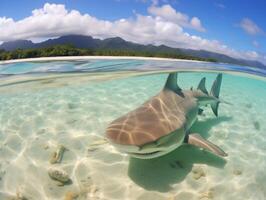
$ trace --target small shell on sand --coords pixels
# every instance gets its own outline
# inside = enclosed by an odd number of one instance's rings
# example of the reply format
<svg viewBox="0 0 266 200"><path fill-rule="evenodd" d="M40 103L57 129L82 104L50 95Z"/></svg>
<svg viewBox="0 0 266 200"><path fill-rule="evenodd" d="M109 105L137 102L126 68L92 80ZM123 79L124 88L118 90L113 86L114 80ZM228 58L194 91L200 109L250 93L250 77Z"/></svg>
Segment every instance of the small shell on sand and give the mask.
<svg viewBox="0 0 266 200"><path fill-rule="evenodd" d="M70 191L66 193L64 199L65 200L72 200L76 199L79 195L77 193L73 192L70 192Z"/></svg>
<svg viewBox="0 0 266 200"><path fill-rule="evenodd" d="M88 151L92 151L90 152L97 150L101 144L102 145L103 145L107 143L107 140L105 139L102 139L98 140L89 145L88 150Z"/></svg>
<svg viewBox="0 0 266 200"><path fill-rule="evenodd" d="M87 151L88 149L88 152L92 152L97 150L99 148L97 147L88 147Z"/></svg>
<svg viewBox="0 0 266 200"><path fill-rule="evenodd" d="M27 200L29 199L24 196L23 195L21 192L17 191L16 194L16 196L11 197L10 200ZM9 198L8 197L8 199L9 199Z"/></svg>
<svg viewBox="0 0 266 200"><path fill-rule="evenodd" d="M168 200L175 200L175 196L172 196L167 199Z"/></svg>
<svg viewBox="0 0 266 200"><path fill-rule="evenodd" d="M210 191L200 193L199 199L202 199L200 200L207 199L205 200L209 199L207 200L212 199L214 198L213 190L212 192L212 190L208 190Z"/></svg>
<svg viewBox="0 0 266 200"><path fill-rule="evenodd" d="M29 200L25 197L23 196L17 197L19 196L14 196L16 197L11 197L10 200ZM9 198L8 197L8 199L9 199Z"/></svg>
<svg viewBox="0 0 266 200"><path fill-rule="evenodd" d="M198 167L193 167L192 171L193 175L193 178L196 180L200 179L201 177L205 177L206 175L202 167L200 167L196 166Z"/></svg>
<svg viewBox="0 0 266 200"><path fill-rule="evenodd" d="M53 168L49 168L48 173L51 178L58 181L62 183L66 183L70 181L69 175L62 169L58 167L51 167Z"/></svg>
<svg viewBox="0 0 266 200"><path fill-rule="evenodd" d="M95 194L98 190L98 188L94 185L93 184L90 188L90 192L91 194Z"/></svg>
<svg viewBox="0 0 266 200"><path fill-rule="evenodd" d="M66 149L63 145L59 145L57 148L57 150L51 154L51 156L50 160L49 160L51 164L60 163L63 157L63 155Z"/></svg>
<svg viewBox="0 0 266 200"><path fill-rule="evenodd" d="M96 141L89 145L91 146L95 146L102 145L107 143L107 140L105 139L100 139Z"/></svg>
<svg viewBox="0 0 266 200"><path fill-rule="evenodd" d="M234 175L241 175L242 173L242 171L238 169L234 169L233 172Z"/></svg>
<svg viewBox="0 0 266 200"><path fill-rule="evenodd" d="M99 195L99 190L97 186L96 185L92 185L88 188L87 192L88 196L92 199L96 200L100 200L101 199Z"/></svg>

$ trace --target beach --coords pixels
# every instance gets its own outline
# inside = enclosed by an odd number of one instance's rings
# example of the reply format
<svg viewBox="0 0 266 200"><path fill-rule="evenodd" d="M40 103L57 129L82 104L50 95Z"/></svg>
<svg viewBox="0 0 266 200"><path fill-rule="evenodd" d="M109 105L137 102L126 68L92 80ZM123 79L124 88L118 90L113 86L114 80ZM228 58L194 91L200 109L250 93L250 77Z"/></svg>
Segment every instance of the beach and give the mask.
<svg viewBox="0 0 266 200"><path fill-rule="evenodd" d="M144 57L126 56L61 56L57 57L48 57L32 58L20 59L10 60L0 61L0 64L14 63L23 62L45 61L61 61L82 60L107 59L113 59L126 60L130 59L139 60L154 60L171 61L175 61L194 62L200 62L205 63L205 61L190 60L180 59L163 58L153 57Z"/></svg>

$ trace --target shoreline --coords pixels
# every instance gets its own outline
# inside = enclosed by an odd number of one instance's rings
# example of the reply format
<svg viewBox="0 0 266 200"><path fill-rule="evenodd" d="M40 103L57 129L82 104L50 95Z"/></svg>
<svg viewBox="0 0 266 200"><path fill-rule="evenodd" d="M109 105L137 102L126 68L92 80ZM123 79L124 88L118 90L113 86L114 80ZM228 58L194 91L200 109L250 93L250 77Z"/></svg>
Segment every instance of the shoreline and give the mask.
<svg viewBox="0 0 266 200"><path fill-rule="evenodd" d="M203 63L210 63L212 62L193 60L181 59L169 58L151 57L125 56L60 56L56 57L46 57L32 58L18 59L8 60L4 60L0 61L0 64L7 64L23 62L45 61L61 61L65 60L69 61L74 60L89 60L104 59L109 60L107 59L125 60L129 59L140 60L148 60L167 61L173 61L171 62L178 61L188 62Z"/></svg>

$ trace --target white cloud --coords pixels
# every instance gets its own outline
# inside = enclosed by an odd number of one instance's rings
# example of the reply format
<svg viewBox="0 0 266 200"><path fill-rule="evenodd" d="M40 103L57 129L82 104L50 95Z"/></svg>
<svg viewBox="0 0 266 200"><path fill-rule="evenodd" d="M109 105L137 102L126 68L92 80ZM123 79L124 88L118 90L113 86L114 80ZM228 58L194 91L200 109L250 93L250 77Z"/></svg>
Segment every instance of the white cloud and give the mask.
<svg viewBox="0 0 266 200"><path fill-rule="evenodd" d="M195 28L197 30L204 32L205 32L205 28L202 27L201 22L197 17L193 17L190 22L190 23L194 29Z"/></svg>
<svg viewBox="0 0 266 200"><path fill-rule="evenodd" d="M254 47L259 48L260 46L260 45L255 39L252 43L252 44Z"/></svg>
<svg viewBox="0 0 266 200"><path fill-rule="evenodd" d="M249 57L254 59L255 60L259 58L260 56L257 52L253 51L250 51L246 52L246 55Z"/></svg>
<svg viewBox="0 0 266 200"><path fill-rule="evenodd" d="M158 5L159 4L159 0L152 0L152 5Z"/></svg>
<svg viewBox="0 0 266 200"><path fill-rule="evenodd" d="M250 19L248 18L243 18L240 23L240 27L247 33L251 35L254 35L263 33L262 29L255 23Z"/></svg>
<svg viewBox="0 0 266 200"><path fill-rule="evenodd" d="M221 9L225 9L226 7L224 4L220 3L216 3L215 6Z"/></svg>
<svg viewBox="0 0 266 200"><path fill-rule="evenodd" d="M18 39L34 39L35 41L41 38L48 38L71 34L78 34L89 35L98 38L105 38L117 36L121 37L129 41L145 44L150 44L159 45L164 44L173 47L208 50L239 58L252 59L260 60L266 63L266 59L261 55L255 56L255 53L245 52L239 52L215 40L209 40L195 35L191 35L183 30L185 27L201 29L202 28L200 20L196 17L189 18L188 16L175 10L171 6L167 5L159 7L153 6L149 8L150 15L143 15L137 14L133 17L128 19L122 19L114 21L102 20L87 14L82 14L76 10L67 10L64 5L46 3L43 8L33 10L32 15L21 20L16 21L10 18L4 17L0 18L0 41L6 41Z"/></svg>
<svg viewBox="0 0 266 200"><path fill-rule="evenodd" d="M12 20L14 19L3 17L1 18L0 16L0 28L2 26L6 26L14 21Z"/></svg>
<svg viewBox="0 0 266 200"><path fill-rule="evenodd" d="M204 29L206 28L202 27L201 22L197 17L194 17L190 20L188 15L178 12L172 7L168 4L160 7L154 6L154 5L148 8L148 12L154 16L158 16L168 21L170 21L184 27L189 28L190 28L203 32L206 30Z"/></svg>

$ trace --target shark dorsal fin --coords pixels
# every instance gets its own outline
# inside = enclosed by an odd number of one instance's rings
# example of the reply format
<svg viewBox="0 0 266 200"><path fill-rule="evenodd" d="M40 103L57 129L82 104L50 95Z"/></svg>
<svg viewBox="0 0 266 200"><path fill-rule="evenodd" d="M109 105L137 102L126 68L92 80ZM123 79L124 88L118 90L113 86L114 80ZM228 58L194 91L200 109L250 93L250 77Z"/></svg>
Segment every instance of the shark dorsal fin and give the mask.
<svg viewBox="0 0 266 200"><path fill-rule="evenodd" d="M222 73L218 74L212 86L210 94L217 98L219 98L220 89L221 87L222 78L222 74L220 74Z"/></svg>
<svg viewBox="0 0 266 200"><path fill-rule="evenodd" d="M210 94L211 95L217 98L219 98L219 95L221 86L222 78L222 74L220 74L222 73L218 74L213 84L211 89ZM218 101L213 103L212 102L211 107L215 115L218 116L218 109L220 101Z"/></svg>
<svg viewBox="0 0 266 200"><path fill-rule="evenodd" d="M200 81L198 86L197 89L202 91L204 93L208 95L208 92L205 85L206 79L205 77L200 80L202 81Z"/></svg>
<svg viewBox="0 0 266 200"><path fill-rule="evenodd" d="M178 86L177 81L177 72L173 72L175 73L170 73L168 77L165 85L164 88L165 89L171 90L178 94L178 95L183 96L182 89Z"/></svg>

